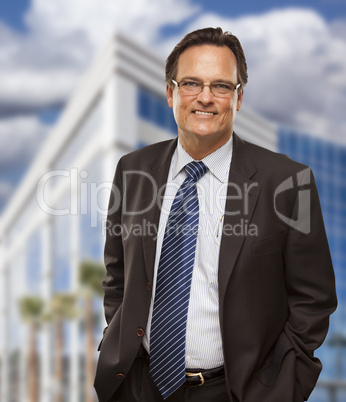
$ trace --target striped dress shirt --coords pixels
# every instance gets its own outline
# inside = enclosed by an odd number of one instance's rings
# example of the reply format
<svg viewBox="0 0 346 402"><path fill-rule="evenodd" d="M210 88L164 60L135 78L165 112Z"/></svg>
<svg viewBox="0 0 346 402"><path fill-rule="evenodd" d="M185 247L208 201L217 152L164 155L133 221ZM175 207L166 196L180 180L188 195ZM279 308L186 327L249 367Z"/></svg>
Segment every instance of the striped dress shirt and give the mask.
<svg viewBox="0 0 346 402"><path fill-rule="evenodd" d="M222 341L219 320L218 280L218 266L221 236L228 184L229 171L232 157L233 141L232 136L223 146L207 156L202 160L208 168L208 172L196 183L199 202L199 221L195 260L194 264L188 313L186 336L186 368L194 368L209 369L223 365ZM150 329L154 302L157 273L165 230L171 206L178 190L186 177L184 166L194 160L183 148L179 140L172 158L162 204L157 237L157 244L154 271L153 292L146 332L143 341L144 348L150 353Z"/></svg>

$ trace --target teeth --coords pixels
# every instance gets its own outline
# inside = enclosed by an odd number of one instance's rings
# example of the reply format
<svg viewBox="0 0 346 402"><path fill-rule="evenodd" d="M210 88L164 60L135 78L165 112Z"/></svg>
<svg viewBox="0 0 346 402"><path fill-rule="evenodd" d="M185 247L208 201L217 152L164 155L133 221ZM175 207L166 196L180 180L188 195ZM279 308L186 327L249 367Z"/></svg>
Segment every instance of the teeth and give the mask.
<svg viewBox="0 0 346 402"><path fill-rule="evenodd" d="M212 115L215 113L211 112L208 112L198 111L193 112L196 114L205 115Z"/></svg>

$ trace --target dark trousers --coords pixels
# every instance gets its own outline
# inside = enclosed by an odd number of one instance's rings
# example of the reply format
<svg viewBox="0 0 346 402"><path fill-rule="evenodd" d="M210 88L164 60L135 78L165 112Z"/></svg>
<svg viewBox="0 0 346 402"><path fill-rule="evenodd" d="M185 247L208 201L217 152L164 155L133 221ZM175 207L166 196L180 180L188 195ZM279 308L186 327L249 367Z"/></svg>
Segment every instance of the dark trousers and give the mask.
<svg viewBox="0 0 346 402"><path fill-rule="evenodd" d="M124 380L111 402L198 402L230 402L226 392L225 380L224 376L219 378L213 379L200 386L189 386L183 385L175 392L171 396L164 400L152 379L149 370L149 361L142 348L130 371Z"/></svg>

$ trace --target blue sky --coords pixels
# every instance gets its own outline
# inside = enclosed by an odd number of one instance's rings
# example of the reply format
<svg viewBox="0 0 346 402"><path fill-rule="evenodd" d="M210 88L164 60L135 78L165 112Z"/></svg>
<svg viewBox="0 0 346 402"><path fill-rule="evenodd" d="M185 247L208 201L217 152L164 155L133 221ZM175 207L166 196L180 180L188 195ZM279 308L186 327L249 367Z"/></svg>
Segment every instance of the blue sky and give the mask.
<svg viewBox="0 0 346 402"><path fill-rule="evenodd" d="M328 138L339 140L346 136L346 61L346 0L262 1L200 0L131 0L132 7L128 7L128 0L1 0L0 5L0 138L0 213L43 142L67 101L77 86L80 78L90 65L94 57L116 27L130 34L132 38L155 50L164 59L172 47L188 31L204 26L220 26L235 33L241 41L248 59L249 73L249 83L246 89L244 103L263 116L281 125L289 125L302 131L322 135L328 134Z"/></svg>
<svg viewBox="0 0 346 402"><path fill-rule="evenodd" d="M30 1L26 0L2 0L0 3L0 19L4 22L12 27L16 30L25 31L25 25L23 22L23 15L28 9L30 5Z"/></svg>
<svg viewBox="0 0 346 402"><path fill-rule="evenodd" d="M235 17L251 14L259 14L276 8L293 7L304 7L313 9L319 12L326 20L332 20L346 15L346 0L288 0L279 1L267 0L257 1L259 0L243 1L215 0L194 0L193 3L202 7L201 12L210 11L215 12L215 11ZM25 32L26 29L23 20L24 13L28 10L31 2L28 0L2 0L0 3L0 19L7 24L17 30ZM165 32L179 31L179 27L168 26Z"/></svg>
<svg viewBox="0 0 346 402"><path fill-rule="evenodd" d="M316 10L328 20L338 18L346 13L346 4L345 0L288 0L277 1L273 0L265 0L235 1L215 0L211 1L207 0L202 0L200 1L192 1L196 4L202 5L204 11L217 11L233 17L238 17L250 14L260 14L276 8L295 7L304 7Z"/></svg>

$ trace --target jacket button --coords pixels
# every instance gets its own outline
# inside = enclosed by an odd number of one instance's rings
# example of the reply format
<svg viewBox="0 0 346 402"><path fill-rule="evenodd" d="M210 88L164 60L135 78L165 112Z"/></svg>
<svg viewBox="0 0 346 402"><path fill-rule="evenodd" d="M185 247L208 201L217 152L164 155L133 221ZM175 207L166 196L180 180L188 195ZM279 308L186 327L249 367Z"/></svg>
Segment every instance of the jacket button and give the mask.
<svg viewBox="0 0 346 402"><path fill-rule="evenodd" d="M121 380L121 379L125 378L125 374L121 373L117 373L116 376L117 378Z"/></svg>
<svg viewBox="0 0 346 402"><path fill-rule="evenodd" d="M138 328L136 332L137 334L137 336L142 337L144 334L144 330L142 328Z"/></svg>
<svg viewBox="0 0 346 402"><path fill-rule="evenodd" d="M150 283L148 282L146 286L147 290L150 291L151 289Z"/></svg>

